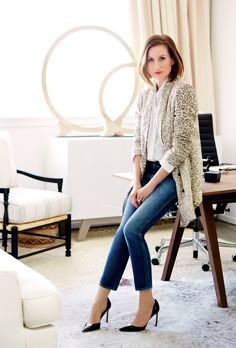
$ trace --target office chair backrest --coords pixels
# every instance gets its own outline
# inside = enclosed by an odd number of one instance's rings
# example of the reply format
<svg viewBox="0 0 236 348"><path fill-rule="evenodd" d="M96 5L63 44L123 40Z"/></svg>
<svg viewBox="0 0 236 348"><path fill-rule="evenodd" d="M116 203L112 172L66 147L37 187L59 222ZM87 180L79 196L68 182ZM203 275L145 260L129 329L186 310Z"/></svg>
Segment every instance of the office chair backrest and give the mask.
<svg viewBox="0 0 236 348"><path fill-rule="evenodd" d="M204 114L198 114L199 129L200 133L201 147L202 153L202 157L205 161L209 155L213 163L210 165L219 165L219 161L215 141L214 135L213 124L212 114L208 113Z"/></svg>

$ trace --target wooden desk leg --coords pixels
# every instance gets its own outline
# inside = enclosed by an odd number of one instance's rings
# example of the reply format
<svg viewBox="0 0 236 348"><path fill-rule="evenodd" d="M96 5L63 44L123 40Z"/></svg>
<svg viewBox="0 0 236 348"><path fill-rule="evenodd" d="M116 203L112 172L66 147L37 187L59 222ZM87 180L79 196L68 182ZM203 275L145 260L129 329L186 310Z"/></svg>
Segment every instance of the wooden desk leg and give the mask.
<svg viewBox="0 0 236 348"><path fill-rule="evenodd" d="M213 277L218 305L220 307L228 307L227 302L224 283L223 275L218 242L216 228L215 224L213 208L212 207L212 203L205 198L203 203L201 203L200 208L201 214L201 218L203 225L206 239L207 243L209 256Z"/></svg>
<svg viewBox="0 0 236 348"><path fill-rule="evenodd" d="M161 279L164 281L166 281L170 280L170 278L174 265L177 255L184 230L184 227L180 227L180 214L179 210L178 210L173 229L171 237L170 244L168 248L168 252L167 254L165 263Z"/></svg>

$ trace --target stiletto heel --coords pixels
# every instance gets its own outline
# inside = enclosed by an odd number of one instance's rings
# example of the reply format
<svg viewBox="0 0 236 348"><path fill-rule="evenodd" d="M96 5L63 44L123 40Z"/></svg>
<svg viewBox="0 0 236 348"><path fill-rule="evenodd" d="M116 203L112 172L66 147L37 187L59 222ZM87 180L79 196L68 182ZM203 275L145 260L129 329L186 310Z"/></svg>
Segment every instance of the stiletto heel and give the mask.
<svg viewBox="0 0 236 348"><path fill-rule="evenodd" d="M106 314L106 321L108 324L109 311L109 309L107 309ZM105 314L105 313L104 312L104 314ZM101 318L102 318L102 317L101 316Z"/></svg>
<svg viewBox="0 0 236 348"><path fill-rule="evenodd" d="M158 313L156 313L156 317L155 326L157 326L158 318Z"/></svg>
<svg viewBox="0 0 236 348"><path fill-rule="evenodd" d="M94 324L86 323L83 330L81 331L84 332L89 332L97 330L101 329L100 328L100 326L101 322L97 322L99 323L92 323ZM106 322L108 322L109 310L111 307L111 303L108 297L107 300L107 305L106 309L102 312L100 319L100 321L105 314L106 314Z"/></svg>
<svg viewBox="0 0 236 348"><path fill-rule="evenodd" d="M132 325L129 325L121 328L118 330L125 332L136 332L145 330L146 327L148 323L144 326L140 327ZM158 319L158 315L160 308L158 301L155 299L153 307L151 316L149 320L155 315L156 315L155 326L157 326Z"/></svg>

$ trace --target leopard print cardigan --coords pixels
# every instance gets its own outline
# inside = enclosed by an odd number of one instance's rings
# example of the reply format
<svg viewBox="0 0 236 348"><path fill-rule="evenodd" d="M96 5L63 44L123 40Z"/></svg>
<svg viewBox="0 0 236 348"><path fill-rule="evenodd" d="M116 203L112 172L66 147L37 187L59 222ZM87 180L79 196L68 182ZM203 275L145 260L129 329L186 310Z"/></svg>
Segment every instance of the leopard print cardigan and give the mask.
<svg viewBox="0 0 236 348"><path fill-rule="evenodd" d="M166 81L164 85L160 105L159 118L161 133L161 138L165 152L165 158L174 168L172 174L176 183L178 202L178 206L181 215L180 222L181 226L187 226L190 222L196 218L195 212L195 208L198 207L202 200L201 184L202 170L202 160L199 131L197 115L198 113L196 96L194 88L188 83L178 79L172 82ZM154 103L155 89L150 86L140 91L135 118L135 129L134 136L133 157L137 154L141 154L141 172L143 173L146 165L147 155L147 140L151 114Z"/></svg>

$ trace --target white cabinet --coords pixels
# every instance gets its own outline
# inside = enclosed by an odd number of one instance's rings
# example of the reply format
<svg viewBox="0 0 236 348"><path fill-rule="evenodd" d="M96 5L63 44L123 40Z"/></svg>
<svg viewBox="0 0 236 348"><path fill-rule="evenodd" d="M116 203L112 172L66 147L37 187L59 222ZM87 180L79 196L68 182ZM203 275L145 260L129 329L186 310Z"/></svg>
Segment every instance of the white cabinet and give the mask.
<svg viewBox="0 0 236 348"><path fill-rule="evenodd" d="M128 181L119 179L113 176L113 173L120 172L128 172L132 170L132 160L131 153L133 142L133 136L125 137L75 136L66 136L49 137L47 165L47 176L60 176L64 178L63 188L63 192L72 195L72 221L80 220L79 240L81 240L85 238L90 225L97 223L102 219L105 221L113 221L114 218L119 221L121 214L123 201L130 185Z"/></svg>

